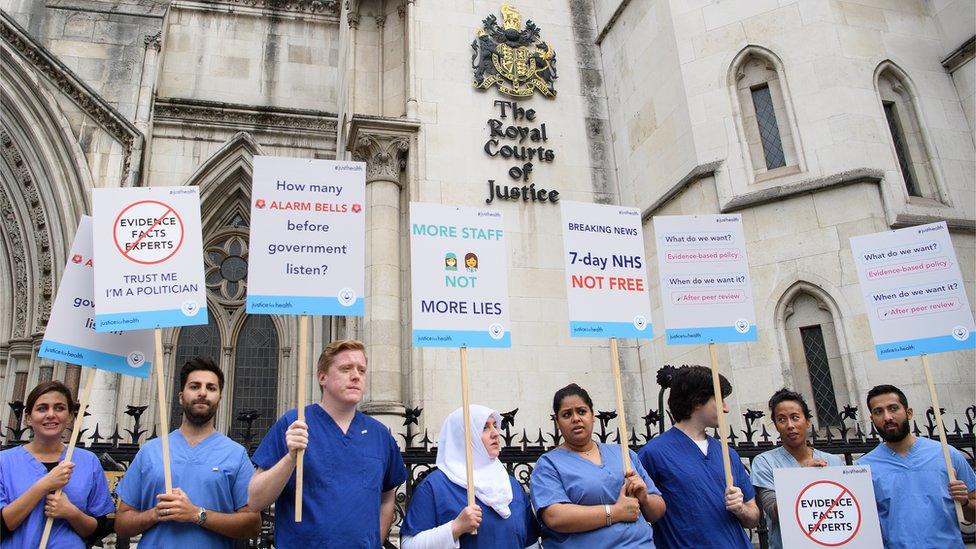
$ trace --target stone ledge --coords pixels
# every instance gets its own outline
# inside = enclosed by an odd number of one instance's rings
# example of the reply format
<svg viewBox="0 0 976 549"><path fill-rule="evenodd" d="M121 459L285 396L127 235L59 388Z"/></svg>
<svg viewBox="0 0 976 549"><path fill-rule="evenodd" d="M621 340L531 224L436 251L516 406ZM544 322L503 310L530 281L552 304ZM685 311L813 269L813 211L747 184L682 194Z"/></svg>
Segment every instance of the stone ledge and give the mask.
<svg viewBox="0 0 976 549"><path fill-rule="evenodd" d="M239 129L257 129L290 130L335 135L337 123L336 113L306 109L261 106L177 98L157 98L153 108L153 117L155 121Z"/></svg>
<svg viewBox="0 0 976 549"><path fill-rule="evenodd" d="M866 168L858 168L823 177L807 180L792 184L774 187L740 195L727 202L720 207L721 213L730 213L748 208L807 194L810 194L858 183L867 183L880 184L884 176L884 172L878 169Z"/></svg>
<svg viewBox="0 0 976 549"><path fill-rule="evenodd" d="M945 57L941 62L942 66L951 74L957 69L971 59L976 55L976 35L966 41L955 50Z"/></svg>
<svg viewBox="0 0 976 549"><path fill-rule="evenodd" d="M714 161L699 165L694 168L673 186L669 189L657 200L642 212L642 221L646 222L649 219L662 207L672 200L686 188L703 178L712 176L724 160L714 160Z"/></svg>
<svg viewBox="0 0 976 549"><path fill-rule="evenodd" d="M206 11L219 11L229 13L249 15L259 17L280 17L284 16L305 21L312 21L338 24L341 10L341 4L339 0L173 0L169 5L173 8Z"/></svg>
<svg viewBox="0 0 976 549"><path fill-rule="evenodd" d="M971 219L953 218L949 218L932 215L906 214L902 213L897 215L890 228L895 229L932 223L943 221L947 224L948 229L953 232L976 233L976 220Z"/></svg>

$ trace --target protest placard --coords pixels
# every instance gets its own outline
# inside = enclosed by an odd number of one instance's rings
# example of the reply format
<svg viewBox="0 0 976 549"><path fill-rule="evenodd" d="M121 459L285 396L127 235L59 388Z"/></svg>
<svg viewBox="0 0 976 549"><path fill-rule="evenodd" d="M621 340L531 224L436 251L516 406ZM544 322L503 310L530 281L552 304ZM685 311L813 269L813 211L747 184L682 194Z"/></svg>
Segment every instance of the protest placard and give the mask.
<svg viewBox="0 0 976 549"><path fill-rule="evenodd" d="M561 207L570 332L571 337L653 338L649 296L647 292L646 267L641 215L638 209L619 206L563 201Z"/></svg>
<svg viewBox="0 0 976 549"><path fill-rule="evenodd" d="M783 547L806 549L841 546L852 549L882 549L880 526L869 466L828 467L781 468L774 471L776 498Z"/></svg>
<svg viewBox="0 0 976 549"><path fill-rule="evenodd" d="M946 224L941 222L855 237L850 241L878 359L885 360L942 352L976 348L976 331L961 272Z"/></svg>
<svg viewBox="0 0 976 549"><path fill-rule="evenodd" d="M417 347L511 347L507 279L507 258L502 215L499 211L434 204L410 203L410 212L413 345Z"/></svg>
<svg viewBox="0 0 976 549"><path fill-rule="evenodd" d="M92 219L87 216L82 216L72 244L39 351L37 356L144 378L148 376L152 365L150 358L153 353L153 339L151 331L108 332L95 332L94 310L96 298L94 294L94 267L92 233Z"/></svg>
<svg viewBox="0 0 976 549"><path fill-rule="evenodd" d="M365 163L328 160L258 156L254 158L246 311L252 314L296 314L362 316L364 312L365 256Z"/></svg>
<svg viewBox="0 0 976 549"><path fill-rule="evenodd" d="M92 195L94 216L93 231L95 270L95 329L100 332L206 324L208 320L204 277L198 188L193 187L94 189Z"/></svg>
<svg viewBox="0 0 976 549"><path fill-rule="evenodd" d="M661 294L664 311L667 345L755 341L757 336L752 294L741 215L691 215L687 216L658 216L653 218L658 258Z"/></svg>

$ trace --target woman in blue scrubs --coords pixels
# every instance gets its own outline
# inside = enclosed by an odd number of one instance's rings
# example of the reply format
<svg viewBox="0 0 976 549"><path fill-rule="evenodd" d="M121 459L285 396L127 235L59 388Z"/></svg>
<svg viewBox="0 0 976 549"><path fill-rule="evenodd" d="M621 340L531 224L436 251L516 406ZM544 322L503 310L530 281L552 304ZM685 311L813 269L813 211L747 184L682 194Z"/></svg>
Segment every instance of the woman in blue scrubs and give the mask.
<svg viewBox="0 0 976 549"><path fill-rule="evenodd" d="M437 466L414 490L401 530L401 548L406 549L496 548L515 548L535 547L539 536L539 529L528 498L521 486L507 471L498 458L501 449L498 430L501 420L499 412L483 406L470 405L472 455L476 505L467 507L467 482L465 448L468 443L464 436L463 409L459 408L447 417L440 432L436 462Z"/></svg>
<svg viewBox="0 0 976 549"><path fill-rule="evenodd" d="M543 526L543 544L545 548L580 548L591 549L601 547L654 549L653 532L649 523L660 519L665 513L665 503L634 452L630 452L631 471L624 475L619 444L601 444L592 439L594 421L592 401L586 391L573 383L555 393L552 408L564 442L538 459L531 476L532 500Z"/></svg>
<svg viewBox="0 0 976 549"><path fill-rule="evenodd" d="M55 518L47 546L60 549L85 549L87 538L98 532L107 532L106 517L114 508L103 470L97 457L89 451L76 447L71 462L64 462L65 447L61 437L73 418L73 402L70 389L57 380L39 384L28 396L26 403L26 422L33 432L32 440L24 445L0 452L0 549L38 547L47 517ZM56 497L54 491L64 488L61 495Z"/></svg>

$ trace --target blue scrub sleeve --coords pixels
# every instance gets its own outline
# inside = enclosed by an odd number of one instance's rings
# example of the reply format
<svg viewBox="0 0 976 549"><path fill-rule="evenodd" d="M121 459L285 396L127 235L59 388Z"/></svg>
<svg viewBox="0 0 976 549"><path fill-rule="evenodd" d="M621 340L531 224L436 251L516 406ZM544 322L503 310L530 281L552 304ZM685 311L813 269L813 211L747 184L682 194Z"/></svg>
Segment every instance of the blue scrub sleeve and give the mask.
<svg viewBox="0 0 976 549"><path fill-rule="evenodd" d="M110 493L104 472L96 456L92 469L91 487L88 497L86 514L91 516L98 517L115 512L115 505Z"/></svg>
<svg viewBox="0 0 976 549"><path fill-rule="evenodd" d="M755 490L750 480L749 475L736 451L730 447L729 450L733 475L734 484L742 490L743 494L743 500L747 502L755 498Z"/></svg>
<svg viewBox="0 0 976 549"><path fill-rule="evenodd" d="M116 487L116 493L121 501L140 511L145 511L141 498L143 479L142 465L143 459L143 453L147 447L144 446L137 454L123 476L119 481Z"/></svg>
<svg viewBox="0 0 976 549"><path fill-rule="evenodd" d="M251 459L257 467L267 470L274 466L279 460L287 454L287 447L285 441L285 433L290 425L294 420L290 418L291 412L284 415L273 424L254 453ZM297 418L297 411L294 416Z"/></svg>
<svg viewBox="0 0 976 549"><path fill-rule="evenodd" d="M401 527L401 536L415 536L421 532L440 526L436 524L437 512L430 481L426 478L414 491L411 497L408 508Z"/></svg>
<svg viewBox="0 0 976 549"><path fill-rule="evenodd" d="M655 476L654 464L648 447L649 446L645 445L638 454L639 460L645 471L651 479Z"/></svg>
<svg viewBox="0 0 976 549"><path fill-rule="evenodd" d="M752 470L750 478L751 484L755 487L770 489L774 489L775 486L773 468L765 454L761 454L752 461Z"/></svg>
<svg viewBox="0 0 976 549"><path fill-rule="evenodd" d="M571 501L563 485L558 471L548 456L543 455L536 464L531 475L531 497L533 506L541 518L541 511L551 505L558 503L570 503Z"/></svg>
<svg viewBox="0 0 976 549"><path fill-rule="evenodd" d="M406 481L407 476L407 472L398 446L391 434L388 438L388 448L387 465L384 477L382 491L386 492L395 488Z"/></svg>
<svg viewBox="0 0 976 549"><path fill-rule="evenodd" d="M953 447L950 447L950 455L956 475L957 479L963 481L970 492L976 491L976 473L966 460L965 456L959 451Z"/></svg>
<svg viewBox="0 0 976 549"><path fill-rule="evenodd" d="M233 506L235 511L246 506L248 502L248 485L254 473L254 468L245 451L243 448L240 450L239 465L232 488Z"/></svg>
<svg viewBox="0 0 976 549"><path fill-rule="evenodd" d="M651 495L661 495L661 493L645 469L638 456L634 451L630 450L630 458L632 466L637 473L644 482L646 486L646 492Z"/></svg>

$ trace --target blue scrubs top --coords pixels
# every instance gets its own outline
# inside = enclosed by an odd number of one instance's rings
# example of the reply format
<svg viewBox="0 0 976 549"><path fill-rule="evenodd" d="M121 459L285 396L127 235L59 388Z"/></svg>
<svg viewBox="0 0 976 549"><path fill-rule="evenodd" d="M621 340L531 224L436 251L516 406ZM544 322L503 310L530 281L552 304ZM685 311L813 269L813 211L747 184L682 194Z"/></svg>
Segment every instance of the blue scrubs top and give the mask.
<svg viewBox="0 0 976 549"><path fill-rule="evenodd" d="M588 532L566 534L558 533L546 527L541 517L542 509L557 503L568 503L580 505L593 505L614 504L619 496L624 480L620 446L597 443L601 457L601 465L597 465L569 450L558 447L542 455L537 462L531 475L531 494L533 505L538 513L543 535L543 544L546 549L559 548L580 548L591 549L612 547L616 549L632 548L651 549L655 547L651 527L641 515L635 522L620 522ZM648 494L661 494L642 466L635 453L630 451L633 468L646 484Z"/></svg>
<svg viewBox="0 0 976 549"><path fill-rule="evenodd" d="M725 509L725 480L720 441L707 436L707 455L703 454L697 444L679 429L674 427L654 438L639 451L640 460L657 486L661 488L667 507L664 517L653 525L657 546L668 549L679 548L751 549L752 545L737 518ZM755 499L755 491L737 453L729 447L734 484L742 490L745 502Z"/></svg>
<svg viewBox="0 0 976 549"><path fill-rule="evenodd" d="M97 458L92 452L76 447L72 459L75 466L64 491L68 498L79 510L92 517L98 517L114 512L115 506L110 494L104 472ZM21 445L7 450L0 452L0 509L10 504L48 473L46 467L38 461ZM38 547L45 524L44 505L46 501L43 497L26 518L11 534L0 541L0 548L6 549ZM87 546L66 520L58 519L53 522L48 547L60 549L83 549ZM64 460L64 451L59 459Z"/></svg>
<svg viewBox="0 0 976 549"><path fill-rule="evenodd" d="M906 456L899 455L883 443L857 461L858 465L870 465L884 545L887 549L913 549L920 546L950 549L963 549L963 545L953 503L948 491L949 480L940 442L919 436ZM958 480L963 481L970 492L976 490L976 475L961 452L950 446L950 456Z"/></svg>
<svg viewBox="0 0 976 549"><path fill-rule="evenodd" d="M327 412L317 403L306 407L306 420L309 430L309 439L304 461L303 520L299 523L294 522L295 477L293 473L276 501L275 540L278 547L297 548L306 547L346 549L359 548L380 548L380 493L394 489L405 481L407 475L400 451L388 428L380 422L357 411L347 431L343 432ZM267 471L288 453L284 433L297 418L297 410L287 412L272 426L253 456L254 464Z"/></svg>
<svg viewBox="0 0 976 549"><path fill-rule="evenodd" d="M775 490L774 470L781 468L800 468L800 463L782 446L756 456L751 465L751 482L754 487ZM769 534L768 537L769 549L783 549L779 520L774 521L770 514L764 514ZM844 466L844 461L839 457L813 448L813 458L825 461L828 466Z"/></svg>
<svg viewBox="0 0 976 549"><path fill-rule="evenodd" d="M232 513L247 505L247 488L254 471L244 447L216 431L191 448L179 429L169 434L172 479L174 488L180 488L195 506L222 513ZM158 504L157 495L165 493L161 440L156 438L144 444L116 488L119 499L141 512ZM184 547L233 548L233 540L191 523L166 521L158 523L146 531L139 542L139 549Z"/></svg>
<svg viewBox="0 0 976 549"><path fill-rule="evenodd" d="M464 534L458 540L461 548L523 548L538 541L539 529L527 495L522 487L513 477L509 476L513 497L509 507L511 514L506 520L490 507L479 501L482 512L482 519L477 535ZM414 490L401 530L401 536L408 535L412 536L454 520L467 504L467 489L449 480L441 470L434 470Z"/></svg>

